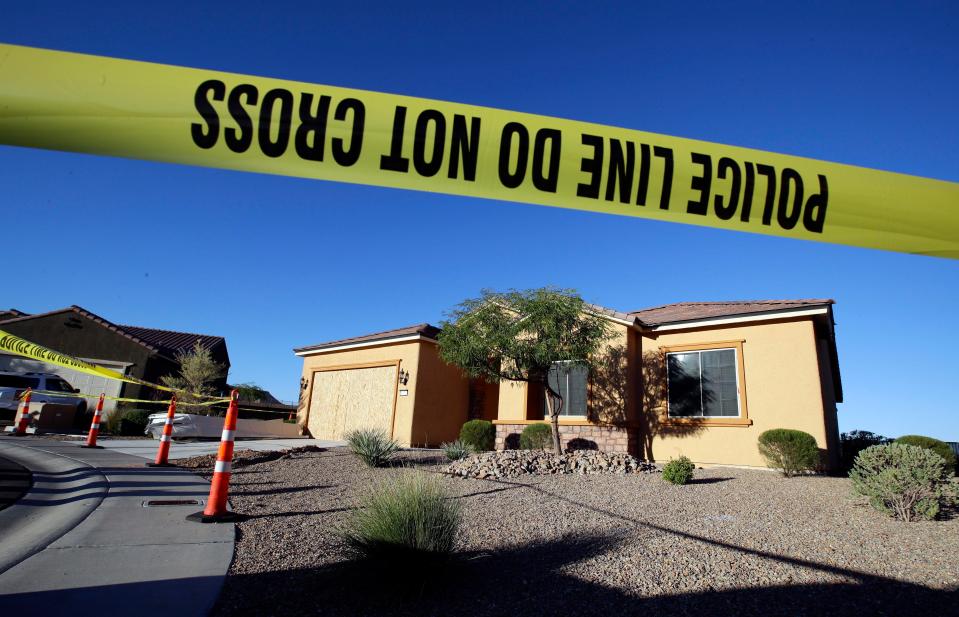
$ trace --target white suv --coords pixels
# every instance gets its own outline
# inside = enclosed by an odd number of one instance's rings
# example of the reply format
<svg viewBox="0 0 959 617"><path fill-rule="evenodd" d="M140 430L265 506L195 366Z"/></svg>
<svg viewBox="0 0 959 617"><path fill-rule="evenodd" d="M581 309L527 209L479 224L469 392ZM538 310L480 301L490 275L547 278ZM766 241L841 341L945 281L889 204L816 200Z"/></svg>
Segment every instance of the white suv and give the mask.
<svg viewBox="0 0 959 617"><path fill-rule="evenodd" d="M74 388L60 376L50 373L31 372L21 373L0 371L0 419L8 419L12 421L21 403L20 396L28 387L36 391L59 392L73 394L78 393L79 389ZM31 403L53 403L67 405L74 405L76 409L75 416L81 416L87 411L87 403L85 399L79 398L36 393L31 395Z"/></svg>

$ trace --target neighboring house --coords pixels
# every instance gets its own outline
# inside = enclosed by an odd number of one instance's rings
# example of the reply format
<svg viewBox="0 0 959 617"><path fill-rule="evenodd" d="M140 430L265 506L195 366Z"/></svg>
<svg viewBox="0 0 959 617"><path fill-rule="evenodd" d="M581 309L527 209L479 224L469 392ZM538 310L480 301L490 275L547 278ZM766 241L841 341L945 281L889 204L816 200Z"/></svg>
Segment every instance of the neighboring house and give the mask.
<svg viewBox="0 0 959 617"><path fill-rule="evenodd" d="M831 299L677 303L625 313L594 306L590 309L610 321L616 337L587 370L558 367L555 376L566 401L560 423L563 445L626 452L656 462L685 454L696 463L766 466L757 449L758 434L773 428L794 428L813 434L823 451L826 466L836 467L839 447L836 407L842 396ZM468 378L439 359L434 325L421 325L294 349L304 360L299 421L317 438L338 439L353 428L378 427L406 445L433 445L456 438L462 423L471 418L485 418L496 424L497 448L514 447L524 426L545 419L542 390L518 383L489 384Z"/></svg>
<svg viewBox="0 0 959 617"><path fill-rule="evenodd" d="M78 306L70 307L40 314L28 315L14 309L0 312L0 329L35 343L141 380L159 384L160 377L179 373L178 354L191 350L197 341L210 350L214 360L229 368L230 362L224 337L114 324ZM85 393L153 400L160 397L155 389L91 375L16 356L0 354L0 370L33 371L54 372L64 377L70 384ZM226 376L214 386L221 391L226 387ZM103 408L108 412L113 409L114 403L108 400Z"/></svg>

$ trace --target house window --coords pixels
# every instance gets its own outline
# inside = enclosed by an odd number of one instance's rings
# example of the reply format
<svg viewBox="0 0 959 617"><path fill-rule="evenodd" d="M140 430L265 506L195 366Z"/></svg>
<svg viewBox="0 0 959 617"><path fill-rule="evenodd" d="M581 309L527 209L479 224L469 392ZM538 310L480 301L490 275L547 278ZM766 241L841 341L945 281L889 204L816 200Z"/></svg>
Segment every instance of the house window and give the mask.
<svg viewBox="0 0 959 617"><path fill-rule="evenodd" d="M737 349L725 349L699 350L667 353L668 391L668 417L740 417Z"/></svg>
<svg viewBox="0 0 959 617"><path fill-rule="evenodd" d="M587 391L588 369L586 365L567 361L553 363L548 375L548 381L551 388L560 394L563 400L560 416L564 417L587 417ZM549 410L544 400L544 418L549 418Z"/></svg>

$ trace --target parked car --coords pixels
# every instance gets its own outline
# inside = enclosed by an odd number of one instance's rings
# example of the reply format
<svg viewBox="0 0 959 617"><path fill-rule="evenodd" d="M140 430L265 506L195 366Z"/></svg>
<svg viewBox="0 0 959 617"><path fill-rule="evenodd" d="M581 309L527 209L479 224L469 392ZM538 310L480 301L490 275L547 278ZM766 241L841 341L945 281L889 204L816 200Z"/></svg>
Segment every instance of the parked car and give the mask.
<svg viewBox="0 0 959 617"><path fill-rule="evenodd" d="M73 387L60 376L50 373L31 372L21 373L0 371L0 420L13 421L21 402L20 397L27 388L37 391L52 393L48 394L35 393L31 395L31 403L53 403L65 405L71 405L75 407L74 417L79 420L85 417L87 409L87 403L85 399L65 396L57 396L52 392L60 392L72 394L78 393L79 389Z"/></svg>

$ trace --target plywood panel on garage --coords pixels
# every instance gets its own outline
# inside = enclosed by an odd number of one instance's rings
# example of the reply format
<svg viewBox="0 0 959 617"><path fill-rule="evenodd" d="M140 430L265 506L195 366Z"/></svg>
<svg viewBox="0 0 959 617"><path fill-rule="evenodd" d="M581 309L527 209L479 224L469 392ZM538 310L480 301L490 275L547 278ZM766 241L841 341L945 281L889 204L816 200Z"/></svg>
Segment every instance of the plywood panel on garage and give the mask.
<svg viewBox="0 0 959 617"><path fill-rule="evenodd" d="M381 429L391 436L396 391L397 365L393 365L319 371L314 373L308 420L308 427L314 438L339 440L352 430L371 428Z"/></svg>

